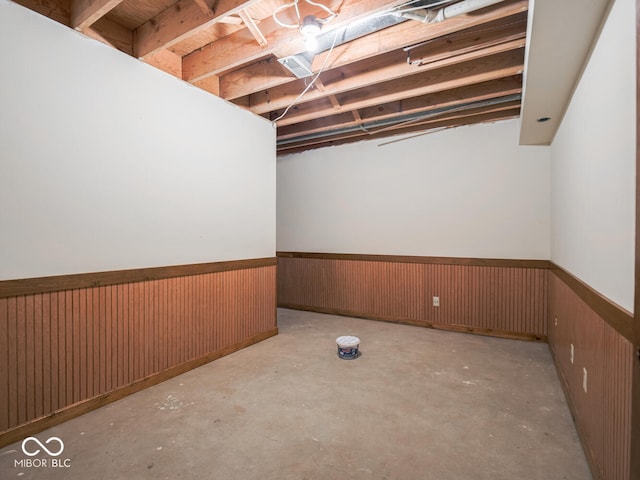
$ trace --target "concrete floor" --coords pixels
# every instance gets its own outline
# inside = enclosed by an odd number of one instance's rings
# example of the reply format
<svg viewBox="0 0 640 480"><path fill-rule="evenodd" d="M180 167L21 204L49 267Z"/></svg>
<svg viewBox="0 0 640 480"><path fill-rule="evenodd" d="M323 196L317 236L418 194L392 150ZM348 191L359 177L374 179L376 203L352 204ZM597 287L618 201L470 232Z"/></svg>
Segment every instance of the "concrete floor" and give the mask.
<svg viewBox="0 0 640 480"><path fill-rule="evenodd" d="M64 441L65 449L59 460L67 460L68 467L15 467L15 460L26 458L19 443L0 450L0 478L95 479L314 479L553 480L583 480L592 478L546 344L486 337L304 312L279 310L280 335L36 435L43 441L55 435ZM335 337L348 334L361 338L361 358L341 361L336 354ZM33 458L52 458L43 453Z"/></svg>

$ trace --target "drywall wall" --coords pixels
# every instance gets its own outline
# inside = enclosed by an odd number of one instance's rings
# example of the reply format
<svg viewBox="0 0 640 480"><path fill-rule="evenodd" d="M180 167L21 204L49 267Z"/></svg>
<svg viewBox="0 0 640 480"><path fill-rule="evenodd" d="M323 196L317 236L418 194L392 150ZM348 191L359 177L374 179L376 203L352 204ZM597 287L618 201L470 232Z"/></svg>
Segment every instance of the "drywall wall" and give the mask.
<svg viewBox="0 0 640 480"><path fill-rule="evenodd" d="M635 2L631 0L616 0L610 12L551 148L552 160L552 200L551 259L608 298L629 311L633 311L634 275L635 201L635 108L636 103L635 80Z"/></svg>
<svg viewBox="0 0 640 480"><path fill-rule="evenodd" d="M275 256L275 131L268 122L130 57L13 3L0 0L0 165L0 280L8 279Z"/></svg>
<svg viewBox="0 0 640 480"><path fill-rule="evenodd" d="M514 121L457 128L381 146L382 141L371 141L310 151L279 158L277 162L277 249L281 251L501 258L549 259L549 147L517 147L518 123Z"/></svg>

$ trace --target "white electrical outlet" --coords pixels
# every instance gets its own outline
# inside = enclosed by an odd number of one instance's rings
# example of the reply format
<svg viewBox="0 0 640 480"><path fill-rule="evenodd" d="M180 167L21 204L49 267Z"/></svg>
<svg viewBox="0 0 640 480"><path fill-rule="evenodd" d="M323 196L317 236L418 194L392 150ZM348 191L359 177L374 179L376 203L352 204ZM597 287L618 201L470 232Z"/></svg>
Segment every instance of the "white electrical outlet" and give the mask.
<svg viewBox="0 0 640 480"><path fill-rule="evenodd" d="M438 296L433 296L433 306L435 307L439 307L440 305L440 300Z"/></svg>
<svg viewBox="0 0 640 480"><path fill-rule="evenodd" d="M570 346L570 360L573 365L574 362L574 346L572 343Z"/></svg>
<svg viewBox="0 0 640 480"><path fill-rule="evenodd" d="M557 315L554 320L554 325L557 326L558 324L558 322Z"/></svg>
<svg viewBox="0 0 640 480"><path fill-rule="evenodd" d="M585 368L583 368L583 389L586 394L587 392L587 369Z"/></svg>

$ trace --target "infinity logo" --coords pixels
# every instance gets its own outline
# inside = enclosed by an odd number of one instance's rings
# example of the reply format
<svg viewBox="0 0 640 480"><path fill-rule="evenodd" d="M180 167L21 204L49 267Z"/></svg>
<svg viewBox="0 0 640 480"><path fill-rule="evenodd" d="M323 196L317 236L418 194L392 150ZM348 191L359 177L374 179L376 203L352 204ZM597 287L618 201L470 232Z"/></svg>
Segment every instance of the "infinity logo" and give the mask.
<svg viewBox="0 0 640 480"><path fill-rule="evenodd" d="M48 448L35 437L28 437L23 440L22 445L22 449L25 455L30 456L34 456L40 453L40 449L36 449L35 451L31 452L27 450L26 446L28 442L34 442L43 450L49 455L54 457L58 456L63 453L64 447L64 443L60 438L56 437L51 437L45 441L45 444L48 444L53 441L57 441L59 444L59 451L55 452L50 451Z"/></svg>

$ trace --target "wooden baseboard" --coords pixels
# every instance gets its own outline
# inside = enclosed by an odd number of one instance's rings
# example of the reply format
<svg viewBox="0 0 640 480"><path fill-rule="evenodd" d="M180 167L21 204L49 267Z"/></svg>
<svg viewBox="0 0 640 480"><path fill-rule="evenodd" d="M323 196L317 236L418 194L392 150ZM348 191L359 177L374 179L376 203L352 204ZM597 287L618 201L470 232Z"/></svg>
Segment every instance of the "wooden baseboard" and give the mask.
<svg viewBox="0 0 640 480"><path fill-rule="evenodd" d="M357 312L304 305L279 303L278 307L282 308L351 317L402 324L463 333L468 333L487 336L517 340L547 342L547 336L482 328L455 324L438 324L407 318L364 314Z"/></svg>
<svg viewBox="0 0 640 480"><path fill-rule="evenodd" d="M573 419L573 422L575 426L593 478L593 480L604 480L604 476L600 471L597 463L595 459L596 457L589 445L586 441L586 437L577 420L576 420L578 416L568 382L561 368L555 351L552 344L549 342L549 349L566 399Z"/></svg>
<svg viewBox="0 0 640 480"><path fill-rule="evenodd" d="M248 338L240 342L154 374L130 384L98 396L65 407L50 414L14 428L0 433L0 449L13 443L74 418L152 386L230 354L278 334L277 327Z"/></svg>

